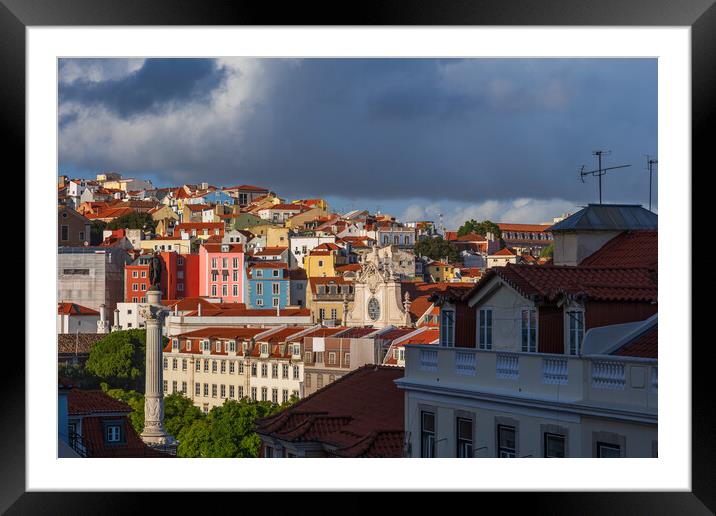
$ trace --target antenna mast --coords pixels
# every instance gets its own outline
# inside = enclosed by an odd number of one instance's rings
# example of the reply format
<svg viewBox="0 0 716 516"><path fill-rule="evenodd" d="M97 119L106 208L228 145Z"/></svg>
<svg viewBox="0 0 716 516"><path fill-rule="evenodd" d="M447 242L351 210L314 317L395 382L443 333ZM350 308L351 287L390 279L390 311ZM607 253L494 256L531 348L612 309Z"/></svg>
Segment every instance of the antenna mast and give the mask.
<svg viewBox="0 0 716 516"><path fill-rule="evenodd" d="M652 211L652 185L653 167L659 162L655 159L651 159L649 155L646 155L647 161L647 168L649 171L649 211Z"/></svg>
<svg viewBox="0 0 716 516"><path fill-rule="evenodd" d="M628 167L632 166L629 164L603 168L602 165L602 157L611 154L611 151L596 150L591 153L598 157L598 169L589 171L585 171L585 165L582 165L580 172L580 178L584 183L584 177L587 175L595 176L599 178L599 204L602 204L602 176L604 176L608 170Z"/></svg>

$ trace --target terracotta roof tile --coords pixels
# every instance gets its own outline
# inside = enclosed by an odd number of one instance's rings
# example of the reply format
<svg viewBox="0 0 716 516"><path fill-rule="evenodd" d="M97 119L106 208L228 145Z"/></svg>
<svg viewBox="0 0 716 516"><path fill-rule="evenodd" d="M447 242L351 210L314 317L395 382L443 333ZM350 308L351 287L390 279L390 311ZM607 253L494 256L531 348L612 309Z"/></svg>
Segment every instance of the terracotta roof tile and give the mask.
<svg viewBox="0 0 716 516"><path fill-rule="evenodd" d="M649 358L658 358L658 325L656 324L634 339L624 345L611 354L613 355Z"/></svg>
<svg viewBox="0 0 716 516"><path fill-rule="evenodd" d="M468 299L495 276L499 276L516 290L526 297L538 296L553 300L562 292L573 295L583 295L592 300L607 301L631 301L642 302L657 301L658 285L655 271L643 268L620 268L544 265L537 267L525 264L508 264L506 267L492 267L462 299Z"/></svg>
<svg viewBox="0 0 716 516"><path fill-rule="evenodd" d="M58 302L58 315L79 315L83 316L88 315L99 315L99 311L74 303L66 302Z"/></svg>
<svg viewBox="0 0 716 516"><path fill-rule="evenodd" d="M579 265L584 266L619 267L641 267L653 269L658 269L658 231L645 231L626 231L613 238L591 255L584 259Z"/></svg>
<svg viewBox="0 0 716 516"><path fill-rule="evenodd" d="M403 370L395 367L369 365L357 369L296 403L276 416L257 421L257 432L288 441L310 441L323 443L329 453L349 457L401 457L404 423L404 396L393 381L403 376Z"/></svg>

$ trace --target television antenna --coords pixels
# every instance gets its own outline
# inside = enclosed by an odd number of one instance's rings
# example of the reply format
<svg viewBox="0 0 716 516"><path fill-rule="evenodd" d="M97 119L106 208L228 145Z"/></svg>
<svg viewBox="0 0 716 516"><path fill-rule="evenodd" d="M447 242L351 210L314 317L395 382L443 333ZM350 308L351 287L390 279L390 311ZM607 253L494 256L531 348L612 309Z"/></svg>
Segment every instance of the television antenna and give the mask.
<svg viewBox="0 0 716 516"><path fill-rule="evenodd" d="M650 155L646 155L647 161L647 167L646 167L649 171L649 211L653 210L652 209L652 185L653 167L659 162L655 159L651 159Z"/></svg>
<svg viewBox="0 0 716 516"><path fill-rule="evenodd" d="M582 165L580 172L580 179L584 182L584 177L588 175L599 177L599 204L602 204L602 176L604 176L608 170L610 170L628 167L632 166L629 164L603 168L602 165L602 157L611 154L611 151L596 150L591 153L598 157L598 169L589 171L585 171L586 166Z"/></svg>

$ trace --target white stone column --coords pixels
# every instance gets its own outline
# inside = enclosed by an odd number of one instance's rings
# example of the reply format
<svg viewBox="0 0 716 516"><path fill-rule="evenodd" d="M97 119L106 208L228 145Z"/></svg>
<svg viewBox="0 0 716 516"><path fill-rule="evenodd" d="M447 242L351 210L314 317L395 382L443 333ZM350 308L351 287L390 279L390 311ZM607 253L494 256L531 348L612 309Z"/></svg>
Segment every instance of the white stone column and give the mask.
<svg viewBox="0 0 716 516"><path fill-rule="evenodd" d="M146 334L145 377L145 416L144 429L141 435L142 440L149 445L164 445L173 442L172 438L166 434L163 425L163 365L162 326L163 315L161 303L161 291L151 290L147 292L148 303L142 307L142 314L145 319Z"/></svg>

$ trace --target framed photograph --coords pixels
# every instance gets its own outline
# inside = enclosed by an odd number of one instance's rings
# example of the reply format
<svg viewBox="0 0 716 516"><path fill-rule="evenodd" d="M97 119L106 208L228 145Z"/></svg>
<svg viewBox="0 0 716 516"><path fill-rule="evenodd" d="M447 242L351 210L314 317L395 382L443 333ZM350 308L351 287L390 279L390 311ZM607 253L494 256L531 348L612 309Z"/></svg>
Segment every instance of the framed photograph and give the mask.
<svg viewBox="0 0 716 516"><path fill-rule="evenodd" d="M4 399L1 509L10 513L106 511L114 503L139 511L142 503L121 491L530 491L519 500L549 512L704 513L716 511L712 404L706 379L706 346L692 346L691 237L691 170L705 164L716 93L716 8L711 0L601 3L411 3L365 7L352 18L310 8L272 12L243 5L155 2L145 5L76 0L61 6L38 1L3 0L0 10L4 72L1 102L5 140L25 171L25 365L11 367ZM131 344L141 366L110 374L98 362L102 345L108 360ZM250 409L255 433L229 435ZM89 259L100 259L104 283L100 281ZM57 220L58 240L47 245ZM657 327L658 303L666 305Z"/></svg>

